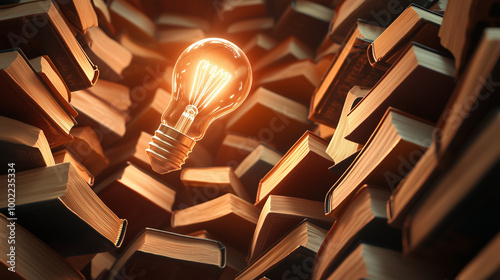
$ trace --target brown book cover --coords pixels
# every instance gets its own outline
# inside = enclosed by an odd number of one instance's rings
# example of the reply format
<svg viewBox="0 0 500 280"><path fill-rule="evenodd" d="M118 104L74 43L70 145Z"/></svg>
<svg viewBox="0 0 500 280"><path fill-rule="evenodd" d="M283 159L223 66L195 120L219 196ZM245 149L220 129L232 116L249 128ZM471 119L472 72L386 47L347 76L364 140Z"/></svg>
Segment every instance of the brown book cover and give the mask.
<svg viewBox="0 0 500 280"><path fill-rule="evenodd" d="M20 224L64 257L78 255L82 255L115 250L121 245L127 226L127 221L119 218L104 204L80 176L71 164L67 162L48 167L44 167L16 173L16 200L15 215ZM6 195L0 202L0 211L5 214L11 213L8 206ZM7 183L0 187L7 194ZM2 175L2 180L7 180L7 175Z"/></svg>
<svg viewBox="0 0 500 280"><path fill-rule="evenodd" d="M309 115L310 120L336 128L340 118L343 105L347 94L353 86L370 87L376 84L385 72L382 70L371 67L368 61L366 51L369 45L383 32L383 28L371 25L364 22L358 21L356 26L352 29L350 35L343 45L342 51L335 58L312 97L310 102Z"/></svg>
<svg viewBox="0 0 500 280"><path fill-rule="evenodd" d="M71 91L83 89L91 86L96 82L99 75L97 68L91 61L78 43L68 27L51 1L35 1L6 7L0 10L0 34L9 40L2 40L0 47L3 49L19 47L30 58L43 55L48 55L57 68L68 87ZM23 28L29 28L31 33L26 37ZM47 23L40 26L40 22Z"/></svg>
<svg viewBox="0 0 500 280"><path fill-rule="evenodd" d="M268 174L261 179L258 190L255 205L261 209L264 205L267 198L271 195L282 195L296 197L318 201L322 201L328 190L337 178L327 168L334 163L331 159L325 152L327 141L307 130L296 142Z"/></svg>

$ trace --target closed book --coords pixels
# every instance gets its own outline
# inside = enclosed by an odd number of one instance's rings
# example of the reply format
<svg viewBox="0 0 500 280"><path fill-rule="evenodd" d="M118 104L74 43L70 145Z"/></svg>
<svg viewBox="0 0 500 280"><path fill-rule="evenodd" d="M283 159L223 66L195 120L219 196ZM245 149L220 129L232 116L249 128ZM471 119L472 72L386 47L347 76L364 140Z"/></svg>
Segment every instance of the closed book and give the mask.
<svg viewBox="0 0 500 280"><path fill-rule="evenodd" d="M384 115L376 129L366 144L348 168L331 188L325 198L325 213L337 217L344 208L363 184L371 184L392 189L403 179L423 153L431 141L434 127L426 121L393 108L389 108Z"/></svg>
<svg viewBox="0 0 500 280"><path fill-rule="evenodd" d="M20 224L64 257L69 256L89 254L115 250L121 245L126 229L127 221L119 218L100 200L90 187L79 175L72 165L67 162L48 167L44 167L16 173L16 199L15 214ZM0 202L0 212L9 213L6 195ZM7 194L7 183L1 189ZM3 180L7 180L7 175L2 175Z"/></svg>
<svg viewBox="0 0 500 280"><path fill-rule="evenodd" d="M383 32L383 28L360 21L358 21L356 26L354 26L348 38L344 43L341 51L334 59L312 97L310 102L309 119L335 128L338 124L346 97L349 91L354 86L371 87L376 84L385 72L382 70L371 67L368 62L366 52L369 45Z"/></svg>
<svg viewBox="0 0 500 280"><path fill-rule="evenodd" d="M309 268L309 263L312 262L319 248L325 237L327 230L313 222L305 219L292 230L286 234L268 250L257 259L251 263L242 271L237 275L235 279L259 279L264 276L273 279L284 277L291 277L297 273L292 267L298 266L300 269L304 270L304 262ZM303 277L309 277L310 271L300 271Z"/></svg>
<svg viewBox="0 0 500 280"><path fill-rule="evenodd" d="M93 4L92 0L74 0L70 1L60 0L56 0L57 5L58 9L62 12L71 24L81 33L85 33L89 28L98 26L98 20Z"/></svg>
<svg viewBox="0 0 500 280"><path fill-rule="evenodd" d="M258 190L255 205L261 209L265 203L267 198L271 195L282 195L296 197L318 201L322 201L328 190L337 178L328 169L333 163L329 156L325 152L327 141L307 130L265 177L261 179Z"/></svg>
<svg viewBox="0 0 500 280"><path fill-rule="evenodd" d="M64 144L72 140L70 129L76 124L75 120L60 102L68 102L57 99L47 86L36 73L22 53L15 51L0 52L0 59L3 63L0 72L0 79L4 87L3 96L6 100L0 106L3 116L15 119L23 122L43 129L45 135L51 148Z"/></svg>
<svg viewBox="0 0 500 280"><path fill-rule="evenodd" d="M47 166L51 166L55 164L54 158L47 140L42 129L38 128L15 120L0 116L0 130L2 133L0 136L0 152L1 150L0 163L4 166L8 166L9 163L16 163L16 171L23 171L39 167ZM1 170L0 174L6 174L8 170Z"/></svg>
<svg viewBox="0 0 500 280"><path fill-rule="evenodd" d="M110 159L105 156L102 147L100 137L90 126L82 126L76 127L71 130L71 135L75 139L64 147L84 166L89 170L92 175L97 176L108 166Z"/></svg>
<svg viewBox="0 0 500 280"><path fill-rule="evenodd" d="M349 204L330 229L321 247L315 260L314 268L311 279L325 279L349 254L361 241L376 245L382 246L396 250L401 250L401 231L391 228L387 223L387 218L385 210L385 204L390 194L390 190L371 185L363 185L355 195Z"/></svg>
<svg viewBox="0 0 500 280"><path fill-rule="evenodd" d="M115 279L161 279L165 277L169 279L218 279L226 265L226 249L221 243L213 240L193 237L155 229L146 227L117 259L110 271L108 280Z"/></svg>
<svg viewBox="0 0 500 280"><path fill-rule="evenodd" d="M407 45L416 42L444 53L448 52L441 44L438 34L443 18L440 14L432 12L417 5L411 4L386 29L369 47L367 51L368 59L371 65L376 67L387 68L395 62Z"/></svg>
<svg viewBox="0 0 500 280"><path fill-rule="evenodd" d="M0 24L2 27L0 33L3 37L9 40L2 40L0 47L4 49L18 47L22 49L29 58L44 55L48 55L60 73L68 87L71 91L83 89L91 86L96 82L99 75L98 69L91 61L78 43L56 8L51 1L34 1L11 6L5 8L0 10ZM23 28L29 29L29 36L25 36Z"/></svg>
<svg viewBox="0 0 500 280"><path fill-rule="evenodd" d="M232 194L229 193L200 204L182 209L175 210L172 215L171 226L174 231L186 233L204 229L213 233L219 237L221 241L235 247L244 252L248 249L259 214L259 209L246 201Z"/></svg>
<svg viewBox="0 0 500 280"><path fill-rule="evenodd" d="M359 143L365 143L388 107L394 107L432 122L437 122L455 86L453 60L419 44L414 44L408 47L405 52L371 90L351 111L348 115L348 130L346 139Z"/></svg>
<svg viewBox="0 0 500 280"><path fill-rule="evenodd" d="M322 202L315 201L299 198L275 195L271 195L267 200L260 214L250 247L249 260L250 262L254 260L267 250L283 236L291 230L306 218L328 228L334 223L334 219L324 215L323 206Z"/></svg>
<svg viewBox="0 0 500 280"><path fill-rule="evenodd" d="M420 201L418 205L406 219L403 229L403 251L410 256L423 258L441 265L445 268L451 277L455 277L462 267L468 263L500 230L500 224L492 222L500 210L499 204L500 194L498 187L499 179L498 174L500 166L500 148L490 143L499 137L500 119L500 113L497 107L491 111L484 120L477 124L477 129L471 133L471 137L468 143L463 146L453 163L443 170L438 178L434 180L433 186Z"/></svg>

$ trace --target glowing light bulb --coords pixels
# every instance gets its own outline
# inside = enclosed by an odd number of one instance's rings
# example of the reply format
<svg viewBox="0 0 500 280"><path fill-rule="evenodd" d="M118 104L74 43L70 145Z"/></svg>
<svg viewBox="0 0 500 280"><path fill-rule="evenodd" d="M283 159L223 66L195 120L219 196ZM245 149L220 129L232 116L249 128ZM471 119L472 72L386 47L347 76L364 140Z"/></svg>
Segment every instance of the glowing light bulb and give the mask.
<svg viewBox="0 0 500 280"><path fill-rule="evenodd" d="M170 102L162 117L160 125L152 139L147 150L153 170L159 173L165 173L180 169L197 141L203 137L208 127L214 120L235 110L247 98L252 82L252 72L250 64L246 56L240 48L227 40L216 38L209 38L197 42L188 47L178 58L173 71L172 93Z"/></svg>

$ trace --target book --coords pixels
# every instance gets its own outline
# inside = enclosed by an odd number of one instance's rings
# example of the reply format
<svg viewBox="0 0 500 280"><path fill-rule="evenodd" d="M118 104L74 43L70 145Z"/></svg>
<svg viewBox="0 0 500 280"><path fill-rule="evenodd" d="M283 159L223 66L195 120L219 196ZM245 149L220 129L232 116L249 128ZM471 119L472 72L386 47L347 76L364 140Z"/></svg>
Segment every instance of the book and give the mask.
<svg viewBox="0 0 500 280"><path fill-rule="evenodd" d="M384 115L372 135L349 167L335 183L328 192L325 198L325 213L336 217L363 184L371 184L392 189L403 179L426 149L430 145L434 126L428 122L409 114L390 107Z"/></svg>
<svg viewBox="0 0 500 280"><path fill-rule="evenodd" d="M274 19L271 17L258 17L260 18L255 18L240 20L233 23L229 24L225 30L224 34L234 43L239 45L247 42L256 35L260 33L268 33L274 26Z"/></svg>
<svg viewBox="0 0 500 280"><path fill-rule="evenodd" d="M0 214L0 225L5 229L0 232L0 237L5 241L0 247L0 251L3 253L0 259L0 268L1 266L0 276L3 279L55 279L59 278L68 279L85 279L81 273L74 268L59 255L48 246L15 221L10 219L6 216ZM15 238L8 238L13 236Z"/></svg>
<svg viewBox="0 0 500 280"><path fill-rule="evenodd" d="M59 72L55 66L47 55L44 55L30 59L30 63L41 78L44 82L50 89L56 98L61 101L61 103L70 114L72 117L76 117L78 114L74 108L70 105L71 97L71 93L68 88L61 76Z"/></svg>
<svg viewBox="0 0 500 280"><path fill-rule="evenodd" d="M484 31L477 49L471 59L470 63L457 85L455 90L443 112L437 125L436 140L439 145L437 149L441 157L445 157L447 153L452 153L463 145L470 132L474 129L479 121L493 108L498 104L498 96L492 93L498 88L498 82L493 79L499 74L500 45L500 28L487 28Z"/></svg>
<svg viewBox="0 0 500 280"><path fill-rule="evenodd" d="M498 210L498 203L500 196L497 188L500 153L500 148L489 145L498 135L500 124L500 113L497 107L489 113L485 119L477 124L476 130L471 133L471 139L458 154L457 158L440 175L434 182L432 187L420 201L418 205L406 219L403 229L403 247L404 253L410 256L422 258L443 266L451 276L455 276L500 230L499 225L491 222ZM481 229L479 230L465 230L467 229Z"/></svg>
<svg viewBox="0 0 500 280"><path fill-rule="evenodd" d="M84 50L93 62L99 67L100 73L100 78L105 80L118 82L123 79L122 73L126 67L128 67L132 60L132 56L131 52L109 36L99 27L93 27L88 29L85 35L79 36L79 40Z"/></svg>
<svg viewBox="0 0 500 280"><path fill-rule="evenodd" d="M92 86L96 81L99 75L98 69L91 61L81 47L57 10L52 1L35 1L16 5L8 6L0 10L0 24L2 27L0 33L3 38L8 38L0 43L0 48L5 49L20 47L29 58L44 55L48 55L59 71L69 89L72 91L83 89ZM30 36L25 36L23 32L23 28L30 29ZM44 21L44 25L39 23Z"/></svg>
<svg viewBox="0 0 500 280"><path fill-rule="evenodd" d="M500 264L498 260L495 256L500 248L500 234L497 233L494 238L486 244L476 256L460 271L456 278L457 280L478 279L493 279L499 276L499 272Z"/></svg>
<svg viewBox="0 0 500 280"><path fill-rule="evenodd" d="M236 175L232 167L226 166L217 167L184 168L181 173L180 179L193 196L198 196L199 193L210 193L213 198L221 196L227 193L231 193L249 202L253 201L245 187ZM206 202L202 200L201 202Z"/></svg>
<svg viewBox="0 0 500 280"><path fill-rule="evenodd" d="M317 71L315 63L310 59L305 59L294 62L273 68L264 74L260 75L255 83L255 87L262 87L305 105L309 105L312 96L314 91L319 84L321 79L321 74Z"/></svg>
<svg viewBox="0 0 500 280"><path fill-rule="evenodd" d="M214 24L216 28L220 25L227 25L236 21L261 17L266 15L266 1L262 0L246 0L242 1L219 1L212 4L212 9L214 9L216 13L217 17L214 16Z"/></svg>
<svg viewBox="0 0 500 280"><path fill-rule="evenodd" d="M94 86L86 90L96 97L100 99L127 117L128 121L129 110L132 106L132 102L130 96L130 89L126 86L122 84L115 82L109 81L102 79L97 82Z"/></svg>
<svg viewBox="0 0 500 280"><path fill-rule="evenodd" d="M362 145L345 139L345 134L347 130L347 115L351 110L357 102L359 102L371 89L357 86L352 87L347 94L337 126L331 140L328 145L325 151L329 156L333 159L334 163L338 163L344 160L357 151L362 148Z"/></svg>
<svg viewBox="0 0 500 280"><path fill-rule="evenodd" d="M73 166L80 176L89 186L93 186L94 182L94 176L89 172L85 166L81 163L66 149L62 149L57 151L53 153L54 160L56 164L59 164L64 162L68 162Z"/></svg>
<svg viewBox="0 0 500 280"><path fill-rule="evenodd" d="M270 144L270 146L275 147L281 152L286 152L303 133L303 131L310 128L311 124L307 119L307 107L295 101L289 99L263 88L257 88L239 109L231 115L227 122L226 127L226 131L255 138L259 141Z"/></svg>
<svg viewBox="0 0 500 280"><path fill-rule="evenodd" d="M383 28L371 25L361 21L358 21L356 26L352 30L349 37L345 41L341 50L331 64L329 70L325 73L310 102L309 119L313 121L334 127L337 127L346 95L353 86L370 87L374 86L383 75L384 71L370 66L368 62L366 52L370 43L374 40L383 32Z"/></svg>
<svg viewBox="0 0 500 280"><path fill-rule="evenodd" d="M391 23L377 39L372 42L367 51L368 59L371 65L376 67L389 68L400 55L402 51L407 48L405 46L412 42L416 42L436 50L442 53L447 53L447 50L441 46L440 40L438 34L443 19L442 15L435 13L414 4L411 4Z"/></svg>
<svg viewBox="0 0 500 280"><path fill-rule="evenodd" d="M207 37L206 33L200 28L177 28L173 29L157 30L155 41L158 46L158 49L162 50L160 53L172 61L176 61L180 54L188 47L192 44Z"/></svg>
<svg viewBox="0 0 500 280"><path fill-rule="evenodd" d="M282 41L276 45L269 51L263 56L253 64L252 69L257 73L263 69L281 64L292 62L297 60L306 59L313 59L313 51L310 49L302 42L293 36L290 37Z"/></svg>
<svg viewBox="0 0 500 280"><path fill-rule="evenodd" d="M453 54L456 72L455 73L458 78L461 75L474 51L485 28L490 27L498 27L498 22L499 18L498 14L489 12L497 5L495 1L479 1L469 0L467 1L449 1L446 6L446 12L443 16L443 22L438 34L441 39L441 44ZM468 21L463 21L462 18L468 18Z"/></svg>
<svg viewBox="0 0 500 280"><path fill-rule="evenodd" d="M4 87L3 96L7 102L2 102L1 108L3 116L17 120L43 129L50 146L55 147L71 141L70 129L76 124L75 120L61 103L66 101L57 99L47 86L36 73L25 56L21 53L17 51L7 51L0 53L0 61L4 62L0 68L0 77Z"/></svg>
<svg viewBox="0 0 500 280"><path fill-rule="evenodd" d="M89 170L92 175L97 176L107 167L110 161L104 154L99 136L90 126L74 127L70 132L74 139L72 142L68 143L65 147L74 156L76 160L80 162Z"/></svg>
<svg viewBox="0 0 500 280"><path fill-rule="evenodd" d="M76 28L79 32L84 33L90 28L98 26L98 19L91 0L74 0L72 1L56 0L57 5L58 9L62 12L71 24L72 26Z"/></svg>
<svg viewBox="0 0 500 280"><path fill-rule="evenodd" d="M334 134L336 129L322 124L318 124L317 128L316 126L315 134L328 141L330 141Z"/></svg>
<svg viewBox="0 0 500 280"><path fill-rule="evenodd" d="M152 44L135 39L130 36L127 31L121 31L114 39L119 43L125 48L133 55L133 59L129 66L129 68L137 64L141 65L145 64L148 65L152 65L157 64L164 65L168 64L168 62L164 55L163 55L155 48L154 44Z"/></svg>
<svg viewBox="0 0 500 280"><path fill-rule="evenodd" d="M292 271L293 266L304 270L304 262L309 269L308 263L312 261L325 237L327 230L320 226L306 219L285 235L267 251L238 274L235 279L258 279L264 275L271 279L290 276L298 272ZM309 276L307 272L301 271L304 278Z"/></svg>
<svg viewBox="0 0 500 280"><path fill-rule="evenodd" d="M227 257L226 267L225 268L219 279L222 280L234 280L235 275L246 267L245 255L238 250L226 244L223 244L226 249ZM219 238L211 233L205 230L201 230L187 234L190 236L209 239L214 240L218 240Z"/></svg>
<svg viewBox="0 0 500 280"><path fill-rule="evenodd" d="M93 5L97 18L99 27L110 36L114 36L116 33L115 27L113 25L111 21L111 16L109 8L105 0L92 0Z"/></svg>
<svg viewBox="0 0 500 280"><path fill-rule="evenodd" d="M143 108L136 110L126 125L126 138L132 135L137 135L142 131L146 132L150 134L154 134L155 130L158 128L158 124L161 119L161 116L165 110L167 108L171 98L171 93L161 88L157 88L151 101ZM133 106L130 103L129 107Z"/></svg>
<svg viewBox="0 0 500 280"><path fill-rule="evenodd" d="M408 259L401 255L401 252L363 242L358 245L342 263L327 279L416 279L442 279L446 277L440 269L423 261ZM381 267L391 267L388 269L381 269Z"/></svg>
<svg viewBox="0 0 500 280"><path fill-rule="evenodd" d="M111 17L111 21L117 32L125 30L135 39L146 42L155 42L156 38L156 26L153 20L150 18L139 9L125 0L113 0L108 5L109 10Z"/></svg>
<svg viewBox="0 0 500 280"><path fill-rule="evenodd" d="M359 18L379 26L386 27L390 25L404 10L407 7L412 3L414 3L425 8L432 4L435 1L427 0L413 0L391 1L387 0L381 1L372 0L366 1L361 0L351 1L343 0L337 9L335 15L330 24L329 35L331 40L335 42L340 43L348 36L349 30L356 21Z"/></svg>
<svg viewBox="0 0 500 280"><path fill-rule="evenodd" d="M433 142L429 148L404 180L396 187L387 206L390 225L397 227L402 227L406 217L426 191L430 188L432 183L445 167L454 161L458 151L468 141L472 132L481 120L498 102L497 96L491 94L495 87L492 77L498 72L498 59L500 55L499 34L498 29L487 29L476 52L471 59L471 63L464 72L446 106L435 129Z"/></svg>
<svg viewBox="0 0 500 280"><path fill-rule="evenodd" d="M131 163L124 166L100 181L93 189L102 201L115 213L129 222L126 235L123 242L123 247L126 247L133 239L137 235L146 227L161 228L169 225L171 213L173 209L176 192L167 185L157 180Z"/></svg>
<svg viewBox="0 0 500 280"><path fill-rule="evenodd" d="M0 136L0 149L1 151L0 162L3 166L7 166L14 161L16 165L16 171L23 171L39 167L56 165L49 145L44 133L41 129L21 122L16 120L0 116L0 129L2 133ZM4 174L8 171L4 169L0 173Z"/></svg>
<svg viewBox="0 0 500 280"><path fill-rule="evenodd" d="M219 242L208 239L198 238L150 228L146 228L117 259L110 271L108 279L126 279L132 277L135 279L155 279L162 278L168 275L169 279L218 279L226 265L226 251L224 246Z"/></svg>
<svg viewBox="0 0 500 280"><path fill-rule="evenodd" d="M104 204L81 177L70 163L66 162L52 166L38 168L16 173L16 200L15 215L21 225L51 247L63 257L88 254L114 250L121 245L127 226L127 221L119 218ZM7 213L8 209L7 196L0 199L0 212ZM7 194L7 183L0 187ZM2 180L7 180L7 175L2 175Z"/></svg>
<svg viewBox="0 0 500 280"><path fill-rule="evenodd" d="M371 90L348 114L348 131L345 138L358 143L365 143L381 117L389 106L402 110L433 122L437 121L452 92L455 85L453 76L454 68L452 60L420 45L412 44L406 51ZM431 97L433 102L427 102Z"/></svg>
<svg viewBox="0 0 500 280"><path fill-rule="evenodd" d="M278 41L286 38L289 36L294 36L309 46L313 51L317 48L321 42L324 36L328 31L329 24L335 14L334 10L316 2L317 1L298 0L296 1L291 1L285 11L281 15L274 26L272 34Z"/></svg>
<svg viewBox="0 0 500 280"><path fill-rule="evenodd" d="M260 181L255 204L257 207L262 208L270 195L282 195L302 198L317 201L323 201L324 197L328 190L337 178L327 168L334 163L325 152L327 141L307 130L296 142L275 166Z"/></svg>
<svg viewBox="0 0 500 280"><path fill-rule="evenodd" d="M264 33L258 33L249 40L245 44L241 45L242 50L244 51L246 55L252 63L255 62L269 51L274 48L278 42L272 37Z"/></svg>
<svg viewBox="0 0 500 280"><path fill-rule="evenodd" d="M319 250L315 260L311 279L325 279L331 272L335 270L356 246L361 242L367 242L373 245L377 245L396 250L401 250L401 231L394 229L387 225L387 218L385 210L385 204L390 194L389 190L372 185L363 185L357 192L349 204L345 209L328 232L322 245Z"/></svg>
<svg viewBox="0 0 500 280"><path fill-rule="evenodd" d="M102 146L105 147L119 140L125 135L126 129L126 116L119 111L112 107L106 102L86 90L72 92L72 103L73 105L79 113L79 115L76 120L78 121L79 125L92 127L99 136Z"/></svg>
<svg viewBox="0 0 500 280"><path fill-rule="evenodd" d="M215 164L221 166L230 166L235 169L247 156L261 144L261 141L256 139L229 132L226 133L219 146L215 159Z"/></svg>
<svg viewBox="0 0 500 280"><path fill-rule="evenodd" d="M205 31L209 31L210 27L210 22L202 17L193 16L185 14L173 13L165 12L157 16L155 20L155 25L160 29L175 28L179 27L188 28L200 28Z"/></svg>
<svg viewBox="0 0 500 280"><path fill-rule="evenodd" d="M234 170L235 175L237 176L249 194L250 197L254 200L256 196L260 180L277 164L282 157L282 154L264 144L261 144L244 158L241 162Z"/></svg>
<svg viewBox="0 0 500 280"><path fill-rule="evenodd" d="M232 194L229 193L224 195L210 200L206 202L182 209L174 210L172 214L171 226L174 231L185 233L203 229L207 230L219 237L221 241L235 247L243 252L247 252L259 215L259 209L255 207L250 203Z"/></svg>
<svg viewBox="0 0 500 280"><path fill-rule="evenodd" d="M96 254L92 259L90 265L91 269L91 279L101 280L106 278L100 278L98 277L103 277L104 274L108 273L115 262L117 258L117 254L114 252L104 252Z"/></svg>
<svg viewBox="0 0 500 280"><path fill-rule="evenodd" d="M334 223L334 219L324 215L323 202L313 201L300 198L274 195L270 195L262 209L254 232L249 254L249 262L253 261L268 249L283 236L291 230L303 220L306 218L328 228Z"/></svg>

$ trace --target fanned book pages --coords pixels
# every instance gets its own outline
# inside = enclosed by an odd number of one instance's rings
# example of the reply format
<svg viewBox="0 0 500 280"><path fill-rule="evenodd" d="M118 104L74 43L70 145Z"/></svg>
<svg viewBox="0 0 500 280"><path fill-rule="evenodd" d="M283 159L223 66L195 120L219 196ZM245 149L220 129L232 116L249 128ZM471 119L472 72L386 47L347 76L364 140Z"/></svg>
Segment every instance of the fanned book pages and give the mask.
<svg viewBox="0 0 500 280"><path fill-rule="evenodd" d="M119 279L123 280L132 278L138 280L161 279L165 277L169 279L200 279L215 280L219 277L226 265L226 249L221 243L213 240L198 238L150 228L146 228L139 234L131 244L117 259L110 271L108 280Z"/></svg>
<svg viewBox="0 0 500 280"><path fill-rule="evenodd" d="M393 108L389 108L380 121L379 124L366 144L348 168L331 188L325 198L325 211L327 215L331 215L337 217L345 206L351 199L359 188L364 184L370 184L393 189L412 167L416 160L420 157L431 142L434 126L423 120Z"/></svg>
<svg viewBox="0 0 500 280"><path fill-rule="evenodd" d="M83 89L91 86L97 81L99 74L97 68L86 55L52 2L48 0L23 3L10 6L0 9L0 33L2 38L8 38L0 42L0 48L5 49L17 47L21 48L26 54L30 58L43 55L48 55L53 62L71 91ZM36 20L40 20L47 23L36 31L33 36L24 37L22 28L28 26L24 23L29 23L33 26L37 26Z"/></svg>
<svg viewBox="0 0 500 280"><path fill-rule="evenodd" d="M6 100L0 103L0 107L3 116L15 119L23 122L43 129L45 135L51 148L64 144L73 139L69 133L71 129L76 123L70 112L67 111L62 103L67 101L57 99L45 83L41 80L24 55L17 51L8 51L0 53L0 60L2 63L0 67L0 77L4 90L2 95Z"/></svg>
<svg viewBox="0 0 500 280"><path fill-rule="evenodd" d="M56 251L63 256L69 256L89 254L107 251L112 251L120 247L126 230L127 221L117 217L98 197L70 164L66 162L52 166L39 168L16 173L16 203L15 214L20 224ZM0 202L0 210L3 214L8 212L8 203L6 195ZM7 194L7 183L0 187ZM2 180L7 180L7 175L1 175Z"/></svg>

